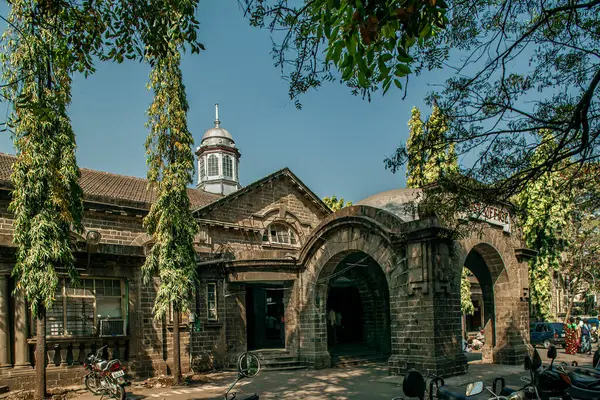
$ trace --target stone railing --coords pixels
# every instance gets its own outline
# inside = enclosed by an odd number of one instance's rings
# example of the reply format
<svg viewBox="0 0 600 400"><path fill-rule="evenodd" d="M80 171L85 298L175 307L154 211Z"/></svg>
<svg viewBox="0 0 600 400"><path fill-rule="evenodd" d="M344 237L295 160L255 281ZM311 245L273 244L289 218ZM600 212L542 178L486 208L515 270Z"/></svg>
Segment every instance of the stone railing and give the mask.
<svg viewBox="0 0 600 400"><path fill-rule="evenodd" d="M125 336L118 337L47 337L46 364L48 368L63 366L71 366L82 365L86 357L90 353L94 353L100 348L106 345L109 345L103 352L103 357L109 359L119 359L122 361L127 361L129 352L129 338ZM35 337L28 340L31 355L35 354L36 341Z"/></svg>

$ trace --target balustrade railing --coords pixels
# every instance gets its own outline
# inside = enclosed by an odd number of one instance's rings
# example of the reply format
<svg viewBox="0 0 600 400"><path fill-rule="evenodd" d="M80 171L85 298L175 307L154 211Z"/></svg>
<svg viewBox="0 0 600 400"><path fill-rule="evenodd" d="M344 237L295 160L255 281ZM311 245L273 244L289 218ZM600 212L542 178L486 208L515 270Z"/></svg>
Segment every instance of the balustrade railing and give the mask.
<svg viewBox="0 0 600 400"><path fill-rule="evenodd" d="M48 337L46 349L46 364L47 368L74 366L82 365L84 360L89 353L94 353L103 346L108 345L108 348L103 350L103 357L110 359L119 359L126 362L128 358L128 346L129 342L127 337L105 338L100 338L96 337L90 338L56 338ZM33 338L28 340L30 347L30 354L35 355L36 340ZM33 360L32 365L35 365L35 360Z"/></svg>

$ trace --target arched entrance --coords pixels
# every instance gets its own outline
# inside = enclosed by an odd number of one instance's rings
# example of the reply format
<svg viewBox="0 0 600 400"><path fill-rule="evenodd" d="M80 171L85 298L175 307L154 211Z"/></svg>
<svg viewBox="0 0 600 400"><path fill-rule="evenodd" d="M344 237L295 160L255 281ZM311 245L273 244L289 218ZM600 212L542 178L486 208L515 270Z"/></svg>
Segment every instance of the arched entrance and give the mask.
<svg viewBox="0 0 600 400"><path fill-rule="evenodd" d="M525 352L527 343L524 339L529 336L524 331L523 327L528 326L527 315L524 309L527 305L523 288L527 286L526 279L523 283L523 268L517 267L518 263L514 255L506 263L503 259L502 254L497 247L502 245L495 230L482 237L473 237L460 243L463 255L461 265L470 271L476 279L480 288L480 299L478 317L484 332L485 344L481 350L482 361L492 363L511 363L520 362L520 354ZM514 270L514 275L509 274L510 269Z"/></svg>
<svg viewBox="0 0 600 400"><path fill-rule="evenodd" d="M328 350L335 365L340 359L354 358L359 359L388 358L390 351L390 333L389 292L385 276L380 267L373 258L361 251L354 251L345 256L338 264L321 271L320 280L327 285L326 309Z"/></svg>
<svg viewBox="0 0 600 400"><path fill-rule="evenodd" d="M496 317L495 286L508 283L508 276L502 258L496 249L488 243L479 243L471 248L464 261L464 266L475 278L478 284L480 291L475 308L475 312L472 319L478 321L477 329L482 328L485 333L485 344L481 350L482 358L485 362L493 362L493 350L496 345ZM475 323L468 325L475 326Z"/></svg>
<svg viewBox="0 0 600 400"><path fill-rule="evenodd" d="M383 358L391 353L391 333L394 325L390 320L390 315L398 315L390 295L399 291L391 286L398 271L397 253L393 248L390 229L400 225L402 221L385 211L363 206L346 208L327 218L315 230L303 248L299 260L305 268L294 285L293 308L298 313L299 324L297 340L299 356L309 365L317 368L330 367L337 357L346 354L365 351L378 354ZM329 308L339 308L343 328L335 332L327 325ZM341 341L337 341L338 331ZM336 341L332 340L335 333Z"/></svg>

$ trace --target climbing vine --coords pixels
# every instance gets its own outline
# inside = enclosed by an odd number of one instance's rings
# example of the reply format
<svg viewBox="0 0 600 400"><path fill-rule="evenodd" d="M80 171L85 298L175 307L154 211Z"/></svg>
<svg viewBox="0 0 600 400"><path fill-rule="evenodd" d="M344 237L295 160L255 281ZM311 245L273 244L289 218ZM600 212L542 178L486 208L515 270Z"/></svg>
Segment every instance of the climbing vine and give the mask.
<svg viewBox="0 0 600 400"><path fill-rule="evenodd" d="M2 94L13 108L6 124L12 133L17 154L12 173L13 192L10 208L15 217L14 242L17 246L17 260L13 273L16 279L16 289L24 295L37 322L36 359L45 359L45 312L52 306L58 282L57 268L67 271L74 285L78 282L70 240L70 230L82 231L82 191L78 183L79 174L75 154L76 144L68 113L71 97L72 78L77 72L87 76L95 72L94 62L100 60L122 62L126 59L144 60L164 72L164 57L179 60L171 45L188 45L194 53L204 48L196 39L199 24L195 17L197 0L131 2L124 0L69 2L26 0L11 0L0 55L2 67ZM185 161L175 167L173 173L179 177L175 184L166 178L165 186L173 186L173 196L187 196L179 187L190 172L189 162ZM36 363L36 399L45 398L45 363ZM176 109L158 108L153 116L157 120L177 118L186 105ZM160 96L163 84L161 79L153 88L156 96ZM154 175L155 181L162 181L167 175L162 171ZM187 236L178 234L176 240L185 243ZM160 204L168 202L159 195ZM182 139L180 145L185 146L187 139ZM188 154L177 145L177 151Z"/></svg>
<svg viewBox="0 0 600 400"><path fill-rule="evenodd" d="M540 318L547 320L553 317L551 310L552 289L552 273L559 270L561 253L565 243L561 235L569 223L569 217L573 210L573 195L572 190L565 190L565 180L557 169L544 174L538 179L528 184L524 191L516 197L523 234L527 246L538 251L537 257L531 261L529 266L531 313ZM537 153L533 158L533 164L543 161L547 155L557 145L549 132L543 130L540 134L540 141L544 144L538 147Z"/></svg>

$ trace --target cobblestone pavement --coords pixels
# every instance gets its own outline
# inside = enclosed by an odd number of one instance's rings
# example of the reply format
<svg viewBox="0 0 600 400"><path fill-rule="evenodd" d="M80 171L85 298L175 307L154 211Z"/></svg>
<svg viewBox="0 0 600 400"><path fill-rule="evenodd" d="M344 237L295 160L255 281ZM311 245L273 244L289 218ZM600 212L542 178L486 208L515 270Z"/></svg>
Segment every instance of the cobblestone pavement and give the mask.
<svg viewBox="0 0 600 400"><path fill-rule="evenodd" d="M261 399L304 399L308 400L327 399L337 400L354 399L389 399L403 395L401 388L402 377L388 375L385 363L366 366L324 370L276 371L263 372L255 378L242 381L236 386L239 400L253 393L258 393ZM208 399L222 399L227 386L236 378L233 372L226 372L211 375L210 383L193 386L170 388L147 388L136 386L128 388L128 399L158 399L175 400ZM469 371L467 375L446 379L446 384L463 386L470 382L482 380L491 386L494 379L500 376L504 377L509 387L521 387L523 383L520 378L527 375L522 366L507 366L480 363L480 355L471 352L468 356L469 362ZM590 366L593 358L587 355L567 355L559 348L557 362L563 361L569 364L576 360L580 366ZM97 400L100 398L84 392L75 398L82 400ZM547 362L545 350L539 350L545 363Z"/></svg>

